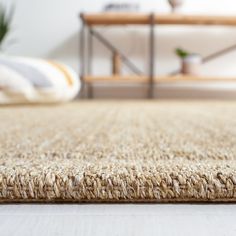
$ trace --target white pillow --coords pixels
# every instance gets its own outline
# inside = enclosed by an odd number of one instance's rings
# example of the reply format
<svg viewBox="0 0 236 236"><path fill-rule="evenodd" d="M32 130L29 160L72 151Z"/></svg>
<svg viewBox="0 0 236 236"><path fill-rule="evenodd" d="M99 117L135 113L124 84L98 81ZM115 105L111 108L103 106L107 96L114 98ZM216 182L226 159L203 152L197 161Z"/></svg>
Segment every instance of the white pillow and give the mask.
<svg viewBox="0 0 236 236"><path fill-rule="evenodd" d="M45 60L24 58L8 56L0 56L0 104L9 104L32 103L52 103L65 102L71 100L76 97L81 87L81 84L76 73L70 68L62 64L55 62Z"/></svg>

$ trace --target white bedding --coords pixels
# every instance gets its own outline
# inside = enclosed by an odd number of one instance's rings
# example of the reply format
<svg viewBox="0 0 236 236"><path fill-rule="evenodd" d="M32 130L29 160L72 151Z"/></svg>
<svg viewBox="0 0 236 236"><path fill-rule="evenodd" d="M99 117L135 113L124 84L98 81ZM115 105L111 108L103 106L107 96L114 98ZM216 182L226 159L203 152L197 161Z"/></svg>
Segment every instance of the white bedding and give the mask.
<svg viewBox="0 0 236 236"><path fill-rule="evenodd" d="M69 67L60 63L50 61L46 60L8 56L0 56L0 104L9 104L32 103L52 103L65 102L73 99L77 95L80 88L80 82L76 73Z"/></svg>

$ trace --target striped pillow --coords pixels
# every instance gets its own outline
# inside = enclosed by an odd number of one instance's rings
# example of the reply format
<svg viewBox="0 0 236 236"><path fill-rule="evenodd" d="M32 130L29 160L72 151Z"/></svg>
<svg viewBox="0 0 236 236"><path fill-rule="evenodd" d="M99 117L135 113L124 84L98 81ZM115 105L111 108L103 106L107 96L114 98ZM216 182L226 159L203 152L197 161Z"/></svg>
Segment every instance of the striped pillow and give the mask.
<svg viewBox="0 0 236 236"><path fill-rule="evenodd" d="M74 99L79 91L81 86L80 82L75 72L70 68L64 65L55 62L37 59L33 59L7 56L0 56L0 104L8 104L31 103L52 103L65 102Z"/></svg>

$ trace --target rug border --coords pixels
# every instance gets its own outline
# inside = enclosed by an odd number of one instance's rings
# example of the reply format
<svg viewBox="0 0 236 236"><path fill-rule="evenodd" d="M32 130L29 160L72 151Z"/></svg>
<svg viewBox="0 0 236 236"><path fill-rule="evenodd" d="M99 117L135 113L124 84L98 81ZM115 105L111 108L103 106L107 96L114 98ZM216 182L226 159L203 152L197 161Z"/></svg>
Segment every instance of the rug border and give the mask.
<svg viewBox="0 0 236 236"><path fill-rule="evenodd" d="M174 199L153 200L142 200L144 199L136 200L10 200L8 199L0 200L0 204L228 204L226 203L232 204L236 204L236 199L231 199L224 198L220 199L206 200L201 199L197 200L198 199L178 199L172 200Z"/></svg>

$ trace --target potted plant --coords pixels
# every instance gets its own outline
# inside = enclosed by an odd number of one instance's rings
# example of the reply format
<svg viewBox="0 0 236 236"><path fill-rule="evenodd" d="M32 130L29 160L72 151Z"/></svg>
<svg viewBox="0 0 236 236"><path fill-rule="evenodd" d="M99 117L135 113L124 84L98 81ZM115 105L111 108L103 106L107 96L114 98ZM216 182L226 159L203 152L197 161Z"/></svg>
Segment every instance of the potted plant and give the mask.
<svg viewBox="0 0 236 236"><path fill-rule="evenodd" d="M6 38L8 35L11 29L11 24L13 17L14 10L13 8L9 9L9 12L3 4L0 4L0 50L2 50L5 42Z"/></svg>
<svg viewBox="0 0 236 236"><path fill-rule="evenodd" d="M181 60L182 67L181 69L181 73L185 75L191 75L196 76L200 74L202 62L202 57L198 54L194 53L190 53L187 51L183 49L179 48L176 49L176 54Z"/></svg>

